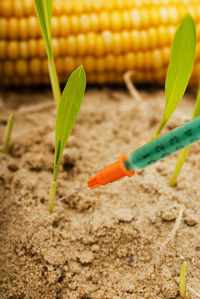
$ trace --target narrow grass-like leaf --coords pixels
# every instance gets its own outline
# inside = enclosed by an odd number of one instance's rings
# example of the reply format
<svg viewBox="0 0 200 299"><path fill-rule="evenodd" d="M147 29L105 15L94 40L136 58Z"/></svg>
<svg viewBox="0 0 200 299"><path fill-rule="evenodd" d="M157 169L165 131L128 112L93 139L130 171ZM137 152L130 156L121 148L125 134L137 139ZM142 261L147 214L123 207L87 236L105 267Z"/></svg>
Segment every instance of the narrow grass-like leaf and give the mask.
<svg viewBox="0 0 200 299"><path fill-rule="evenodd" d="M55 155L53 176L53 180L51 184L50 197L49 195L48 208L51 213L53 211L54 201L56 189L56 183L59 166L62 156L63 151L71 132L76 120L85 91L86 83L86 77L85 72L83 66L80 66L73 72L69 78L61 97L58 107L57 115L56 119L55 140Z"/></svg>
<svg viewBox="0 0 200 299"><path fill-rule="evenodd" d="M53 54L51 38L51 25L52 5L53 4L52 0L35 0L35 4L38 17L43 37L48 58L48 66L51 84L54 98L56 105L58 105L61 95L59 83L54 61Z"/></svg>
<svg viewBox="0 0 200 299"><path fill-rule="evenodd" d="M174 186L179 175L183 165L185 161L190 150L191 146L189 146L182 150L178 158L177 163L175 167L169 183L172 187ZM196 102L192 119L196 118L196 117L200 116L200 84L199 86L197 95L197 99Z"/></svg>
<svg viewBox="0 0 200 299"><path fill-rule="evenodd" d="M165 84L166 104L164 116L165 120L169 118L176 108L184 94L188 84L193 68L194 60L195 56L196 42L196 32L195 25L194 21L190 15L186 15L186 16L181 23L177 31L173 42L171 56Z"/></svg>
<svg viewBox="0 0 200 299"><path fill-rule="evenodd" d="M83 97L85 90L86 82L86 78L84 69L81 65L73 72L69 78L65 88L62 94L58 108L57 116L56 120L55 139L55 158L56 156L55 164L59 164L61 159L64 148L69 137L77 117ZM60 143L60 150L59 147L59 141ZM59 153L57 152L59 148Z"/></svg>
<svg viewBox="0 0 200 299"><path fill-rule="evenodd" d="M42 0L45 1L44 7L45 9L45 15L47 27L48 38L51 43L51 21L52 11L53 1L51 0Z"/></svg>
<svg viewBox="0 0 200 299"><path fill-rule="evenodd" d="M51 42L51 23L52 5L52 0L35 0L35 4L37 13L41 28L42 33L44 40L47 53L49 59L52 60L53 56Z"/></svg>
<svg viewBox="0 0 200 299"><path fill-rule="evenodd" d="M185 298L186 290L186 262L183 262L182 266L181 267L180 278L179 287L179 291L182 298Z"/></svg>
<svg viewBox="0 0 200 299"><path fill-rule="evenodd" d="M164 127L168 120L175 110L184 94L188 84L192 71L195 57L196 41L196 32L195 25L194 21L188 13L184 18L178 28L174 37L171 52L170 60L165 83L165 97L166 95L165 111L163 117L159 126L155 134L151 140L156 139Z"/></svg>
<svg viewBox="0 0 200 299"><path fill-rule="evenodd" d="M10 140L13 124L13 122L14 116L11 114L8 119L8 120L5 133L3 141L3 151L4 153L8 153L9 149L9 146Z"/></svg>

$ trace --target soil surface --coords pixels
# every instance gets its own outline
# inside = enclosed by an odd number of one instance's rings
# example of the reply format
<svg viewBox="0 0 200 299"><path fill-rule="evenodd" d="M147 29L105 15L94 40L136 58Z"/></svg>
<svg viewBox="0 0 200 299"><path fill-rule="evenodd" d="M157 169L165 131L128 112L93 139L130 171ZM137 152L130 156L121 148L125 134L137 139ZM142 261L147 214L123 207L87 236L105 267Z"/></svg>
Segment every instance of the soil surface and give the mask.
<svg viewBox="0 0 200 299"><path fill-rule="evenodd" d="M155 299L180 298L178 285L181 264L185 260L187 264L187 285L200 292L200 168L200 143L194 144L175 187L169 187L169 180L179 154L169 157L139 172L133 178L125 178L115 183L93 190L86 190L62 202L56 202L54 211L51 215L47 210L47 203L54 159L54 131L56 111L49 89L34 92L28 90L21 92L3 92L1 98L1 110L0 133L2 137L10 110L14 110L15 118L11 144L10 155L0 153L0 192L1 196L0 217L0 298L7 299L33 298L52 299L78 298L87 299L150 298ZM86 180L95 174L105 166L117 160L119 156L146 143L156 130L164 109L164 94L162 90L141 89L141 103L136 103L124 89L105 88L101 89L89 88L87 92L77 121L64 153L58 178L57 191L57 199L69 192L85 184ZM190 92L185 96L174 115L168 123L164 133L190 120L194 106L195 92ZM173 230L178 217L181 222L174 237ZM188 289L186 299L195 299ZM172 231L172 238L167 239Z"/></svg>

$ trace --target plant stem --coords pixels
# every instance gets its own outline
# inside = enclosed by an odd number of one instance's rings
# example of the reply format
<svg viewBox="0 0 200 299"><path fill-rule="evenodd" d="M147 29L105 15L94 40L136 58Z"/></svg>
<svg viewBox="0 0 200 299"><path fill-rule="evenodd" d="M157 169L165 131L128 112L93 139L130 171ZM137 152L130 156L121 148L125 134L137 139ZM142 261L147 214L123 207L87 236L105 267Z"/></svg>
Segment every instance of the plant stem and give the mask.
<svg viewBox="0 0 200 299"><path fill-rule="evenodd" d="M186 148L182 150L180 154L176 165L170 180L170 181L169 185L173 187L175 185L177 178L178 177L182 167L184 163L189 151L191 147L192 146L190 146L186 147Z"/></svg>
<svg viewBox="0 0 200 299"><path fill-rule="evenodd" d="M52 181L51 184L50 193L48 203L48 208L49 212L53 212L54 203L56 191L56 181Z"/></svg>
<svg viewBox="0 0 200 299"><path fill-rule="evenodd" d="M13 122L14 116L11 114L8 119L7 125L4 137L3 144L3 151L4 153L8 153L10 140L13 124Z"/></svg>
<svg viewBox="0 0 200 299"><path fill-rule="evenodd" d="M56 184L58 172L58 167L59 166L55 165L54 164L53 177L51 184L49 197L48 204L48 210L51 212L53 212L55 198L56 190Z"/></svg>
<svg viewBox="0 0 200 299"><path fill-rule="evenodd" d="M55 64L53 58L51 61L49 58L48 63L48 65L50 77L51 84L54 98L54 100L56 104L57 107L60 100L61 94L59 83L58 76L56 71Z"/></svg>
<svg viewBox="0 0 200 299"><path fill-rule="evenodd" d="M180 278L179 287L179 291L182 298L185 298L186 290L186 262L183 262L181 268Z"/></svg>
<svg viewBox="0 0 200 299"><path fill-rule="evenodd" d="M156 132L151 138L149 141L150 142L154 141L159 135L167 122L168 121L163 118Z"/></svg>

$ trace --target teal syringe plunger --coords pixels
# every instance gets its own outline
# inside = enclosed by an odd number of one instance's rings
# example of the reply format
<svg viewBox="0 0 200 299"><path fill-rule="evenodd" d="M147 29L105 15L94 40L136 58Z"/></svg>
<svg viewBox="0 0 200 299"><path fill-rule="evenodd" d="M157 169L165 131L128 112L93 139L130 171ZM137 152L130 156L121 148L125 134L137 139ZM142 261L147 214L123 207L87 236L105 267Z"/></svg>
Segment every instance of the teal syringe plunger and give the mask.
<svg viewBox="0 0 200 299"><path fill-rule="evenodd" d="M108 184L120 179L125 176L129 176L130 177L134 175L135 171L143 169L172 154L200 140L200 117L198 117L184 125L173 130L167 134L131 152L128 157L126 156L120 156L118 161L106 167L95 176L87 181L87 185L72 193L74 194L82 190L87 187L93 189L102 185ZM60 199L61 200L73 194L70 194Z"/></svg>

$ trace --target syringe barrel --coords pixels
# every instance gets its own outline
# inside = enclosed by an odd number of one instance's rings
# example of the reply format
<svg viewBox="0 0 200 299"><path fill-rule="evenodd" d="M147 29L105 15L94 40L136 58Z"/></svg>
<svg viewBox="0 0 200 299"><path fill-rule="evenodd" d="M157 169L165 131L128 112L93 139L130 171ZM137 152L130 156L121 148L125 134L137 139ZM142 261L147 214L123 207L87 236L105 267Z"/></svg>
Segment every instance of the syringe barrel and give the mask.
<svg viewBox="0 0 200 299"><path fill-rule="evenodd" d="M124 163L127 170L133 170L142 169L180 150L192 144L200 139L200 117L198 117L184 125L173 130L167 134L145 145L130 153L129 157Z"/></svg>

